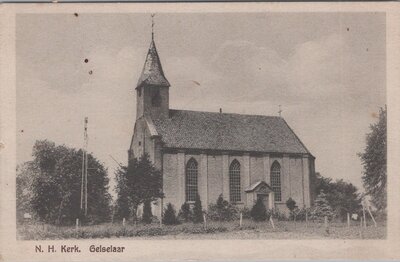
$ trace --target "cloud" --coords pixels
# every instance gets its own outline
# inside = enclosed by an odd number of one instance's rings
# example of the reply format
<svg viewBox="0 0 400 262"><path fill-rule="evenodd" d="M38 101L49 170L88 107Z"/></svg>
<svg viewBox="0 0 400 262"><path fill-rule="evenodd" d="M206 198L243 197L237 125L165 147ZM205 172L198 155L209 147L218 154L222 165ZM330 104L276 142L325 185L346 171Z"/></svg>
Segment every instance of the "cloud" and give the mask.
<svg viewBox="0 0 400 262"><path fill-rule="evenodd" d="M246 100L250 101L273 100L292 101L306 98L310 96L323 99L342 92L344 83L344 73L351 59L351 55L342 37L336 34L332 34L318 39L301 44L295 47L293 53L286 60L275 51L266 46L258 46L248 41L227 41L217 50L210 64L213 70L222 76L217 84L221 89L221 93L229 92L232 96L237 98L240 93L251 88L251 92L244 94ZM236 93L233 86L237 87Z"/></svg>
<svg viewBox="0 0 400 262"><path fill-rule="evenodd" d="M344 76L350 64L351 55L343 39L340 35L334 34L301 44L296 47L293 55L289 58L287 72L286 74L290 90L292 95L301 96L310 96L323 99L327 97L335 96L343 92L343 86L348 84Z"/></svg>
<svg viewBox="0 0 400 262"><path fill-rule="evenodd" d="M347 87L351 84L346 74L352 57L345 43L345 39L338 34L331 34L295 46L292 53L285 58L275 51L267 46L259 46L249 41L237 40L226 41L217 49L211 59L205 60L195 57L170 57L163 63L167 77L172 85L171 91L172 102L179 108L187 108L199 110L216 110L220 107L230 108L253 112L256 110L256 105L265 109L264 113L275 112L278 104L294 105L301 104L307 104L311 98L323 106L328 106L333 97L349 97L353 89Z"/></svg>

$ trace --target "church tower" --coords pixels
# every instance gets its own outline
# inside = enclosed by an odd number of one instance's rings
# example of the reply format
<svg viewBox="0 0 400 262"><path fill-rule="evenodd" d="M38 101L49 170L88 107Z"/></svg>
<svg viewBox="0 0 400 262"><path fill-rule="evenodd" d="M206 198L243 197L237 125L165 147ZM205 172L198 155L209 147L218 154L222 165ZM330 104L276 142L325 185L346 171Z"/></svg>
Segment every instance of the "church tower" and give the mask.
<svg viewBox="0 0 400 262"><path fill-rule="evenodd" d="M165 118L169 116L169 89L170 85L164 74L157 51L154 39L154 34L153 30L154 22L152 25L152 38L141 75L137 84L136 90L137 94L137 106L136 119L140 118L144 116L148 116L152 119Z"/></svg>

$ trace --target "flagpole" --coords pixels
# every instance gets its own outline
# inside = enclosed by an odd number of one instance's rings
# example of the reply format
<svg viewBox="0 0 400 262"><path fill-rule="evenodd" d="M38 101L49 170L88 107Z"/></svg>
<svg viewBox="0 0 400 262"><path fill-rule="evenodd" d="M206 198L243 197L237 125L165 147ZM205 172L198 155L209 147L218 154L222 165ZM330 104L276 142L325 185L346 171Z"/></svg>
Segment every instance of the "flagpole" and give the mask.
<svg viewBox="0 0 400 262"><path fill-rule="evenodd" d="M85 117L85 216L87 215L88 201L88 157L87 153L88 141L87 127L88 121L88 117Z"/></svg>

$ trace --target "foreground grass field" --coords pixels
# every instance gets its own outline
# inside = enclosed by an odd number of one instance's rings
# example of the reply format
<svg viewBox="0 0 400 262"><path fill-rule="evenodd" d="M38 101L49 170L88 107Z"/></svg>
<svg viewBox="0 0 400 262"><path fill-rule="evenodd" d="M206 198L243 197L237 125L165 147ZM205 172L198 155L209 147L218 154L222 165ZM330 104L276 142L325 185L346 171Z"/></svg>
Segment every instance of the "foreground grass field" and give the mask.
<svg viewBox="0 0 400 262"><path fill-rule="evenodd" d="M17 229L18 235L18 239L23 240L67 239L114 238L168 239L319 239L323 238L344 239L382 239L386 238L386 226L381 223L376 227L370 225L366 228L361 228L357 222L354 222L349 229L346 223L330 223L327 231L323 223L282 221L275 221L275 229L267 222L256 222L249 220L244 220L241 228L237 222L218 222L210 221L206 227L202 224L197 224L187 223L178 225L170 226L155 224L147 225L139 224L137 225L105 224L89 226L83 226L78 229L74 227L59 227L47 225L33 225L31 224L19 225Z"/></svg>

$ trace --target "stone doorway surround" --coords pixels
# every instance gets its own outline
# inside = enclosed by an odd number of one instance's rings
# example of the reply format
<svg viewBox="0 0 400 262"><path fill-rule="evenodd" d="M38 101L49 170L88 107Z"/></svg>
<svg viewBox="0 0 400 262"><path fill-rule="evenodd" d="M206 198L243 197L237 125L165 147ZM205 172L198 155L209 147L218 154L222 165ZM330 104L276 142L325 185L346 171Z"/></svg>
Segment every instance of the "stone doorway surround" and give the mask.
<svg viewBox="0 0 400 262"><path fill-rule="evenodd" d="M247 188L245 190L247 198L247 204L248 208L252 207L256 201L258 197L263 197L264 199L268 199L268 205L266 205L267 210L268 209L275 208L274 193L271 187L264 181L257 181L251 185Z"/></svg>

